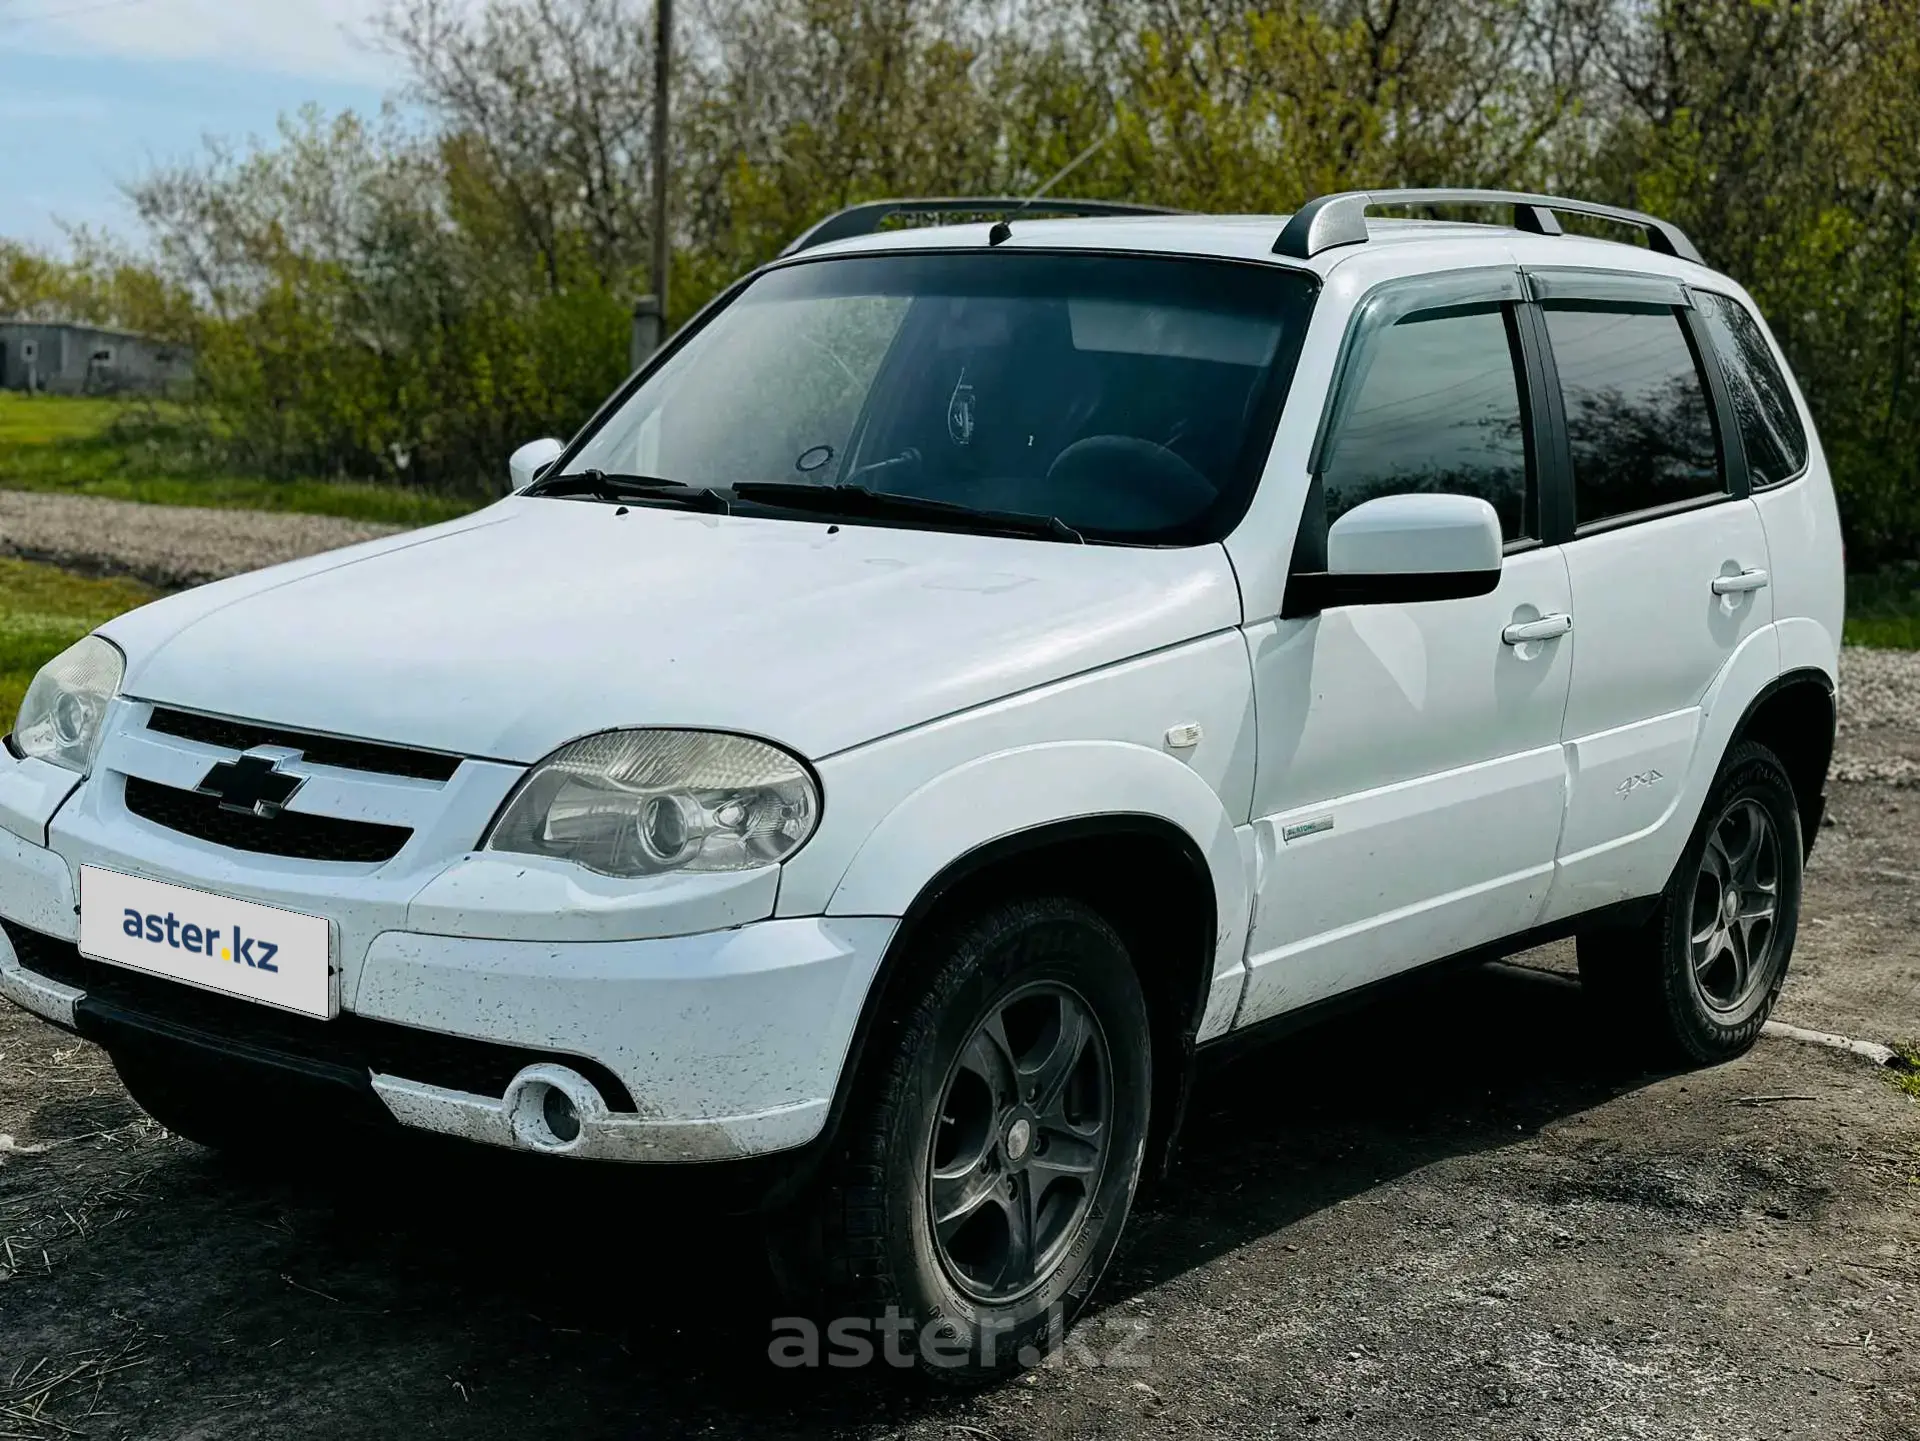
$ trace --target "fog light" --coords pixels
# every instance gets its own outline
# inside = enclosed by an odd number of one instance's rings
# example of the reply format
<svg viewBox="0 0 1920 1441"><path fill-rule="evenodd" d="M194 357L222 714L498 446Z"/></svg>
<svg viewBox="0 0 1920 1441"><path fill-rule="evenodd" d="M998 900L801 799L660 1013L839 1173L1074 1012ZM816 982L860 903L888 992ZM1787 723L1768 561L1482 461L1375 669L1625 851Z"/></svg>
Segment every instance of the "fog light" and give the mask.
<svg viewBox="0 0 1920 1441"><path fill-rule="evenodd" d="M567 1094L556 1087L548 1086L542 1100L542 1113L546 1126L557 1140L564 1144L573 1142L579 1136L581 1128L580 1119L573 1101Z"/></svg>
<svg viewBox="0 0 1920 1441"><path fill-rule="evenodd" d="M593 1145L595 1129L605 1123L608 1113L603 1097L587 1079L568 1067L550 1063L537 1063L522 1070L509 1084L502 1100L513 1145L529 1151L574 1155Z"/></svg>

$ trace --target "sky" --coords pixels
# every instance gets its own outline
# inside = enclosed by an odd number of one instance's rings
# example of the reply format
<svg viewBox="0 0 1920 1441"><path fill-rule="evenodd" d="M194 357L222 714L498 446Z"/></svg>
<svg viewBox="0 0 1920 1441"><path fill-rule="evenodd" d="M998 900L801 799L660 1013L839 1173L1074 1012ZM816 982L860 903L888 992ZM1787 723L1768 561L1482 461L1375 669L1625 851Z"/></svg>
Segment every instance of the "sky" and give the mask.
<svg viewBox="0 0 1920 1441"><path fill-rule="evenodd" d="M381 0L0 0L0 234L59 249L63 222L99 227L135 244L143 237L119 187L157 164L190 158L209 134L236 141L272 135L278 116L311 101L330 111L350 107L372 111L401 78L394 60L370 43L370 21Z"/></svg>

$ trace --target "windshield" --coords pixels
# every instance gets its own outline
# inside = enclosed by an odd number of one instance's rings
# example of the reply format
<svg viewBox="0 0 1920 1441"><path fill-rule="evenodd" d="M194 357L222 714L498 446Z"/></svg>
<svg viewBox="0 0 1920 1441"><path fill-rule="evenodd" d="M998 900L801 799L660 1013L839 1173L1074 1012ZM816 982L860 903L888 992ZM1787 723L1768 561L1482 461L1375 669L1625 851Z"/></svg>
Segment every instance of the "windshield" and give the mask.
<svg viewBox="0 0 1920 1441"><path fill-rule="evenodd" d="M740 485L847 487L974 511L1057 520L1074 538L1164 544L1218 539L1242 512L1265 455L1312 291L1309 277L1277 267L1156 257L989 251L829 258L768 271L686 342L596 429L565 470L643 476L726 492ZM851 496L845 518L890 523L965 524ZM836 514L835 495L802 494L810 515ZM778 506L763 490L749 499Z"/></svg>

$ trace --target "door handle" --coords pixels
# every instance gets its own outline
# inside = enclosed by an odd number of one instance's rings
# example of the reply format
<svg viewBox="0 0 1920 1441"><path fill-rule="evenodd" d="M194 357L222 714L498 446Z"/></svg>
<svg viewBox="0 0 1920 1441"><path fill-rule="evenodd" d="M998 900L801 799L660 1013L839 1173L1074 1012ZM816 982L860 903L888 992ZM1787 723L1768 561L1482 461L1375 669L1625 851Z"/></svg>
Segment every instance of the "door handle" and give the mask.
<svg viewBox="0 0 1920 1441"><path fill-rule="evenodd" d="M1711 590L1717 596L1755 591L1768 586L1770 577L1766 569L1750 568L1733 575L1723 575L1711 580Z"/></svg>
<svg viewBox="0 0 1920 1441"><path fill-rule="evenodd" d="M1510 624L1502 632L1502 639L1505 644L1514 645L1557 638L1570 632L1573 626L1572 616L1564 613L1555 613L1542 616L1535 620Z"/></svg>

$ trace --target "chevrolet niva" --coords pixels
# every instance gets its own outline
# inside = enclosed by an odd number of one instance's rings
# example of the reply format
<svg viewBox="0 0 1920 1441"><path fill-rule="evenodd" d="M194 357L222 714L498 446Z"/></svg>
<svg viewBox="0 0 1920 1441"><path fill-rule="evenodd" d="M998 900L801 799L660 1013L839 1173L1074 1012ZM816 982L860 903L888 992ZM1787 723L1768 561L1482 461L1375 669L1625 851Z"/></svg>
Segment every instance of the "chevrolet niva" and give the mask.
<svg viewBox="0 0 1920 1441"><path fill-rule="evenodd" d="M1807 408L1751 299L1666 221L1578 201L1500 191L1329 194L1288 217L1203 217L1086 203L898 202L843 211L725 293L636 374L569 444L535 442L512 457L513 494L467 518L204 586L114 618L38 674L0 758L0 994L106 1048L136 1101L183 1136L225 1147L342 1119L662 1172L755 1166L781 1274L825 1314L922 1318L920 1365L975 1378L1017 1365L1078 1312L1116 1249L1139 1183L1165 1163L1194 1067L1225 1040L1275 1031L1415 969L1576 935L1582 981L1629 1043L1706 1064L1750 1046L1783 984L1833 742L1844 575L1834 496ZM1512 224L1371 219L1370 208L1496 207ZM913 211L1000 219L887 229ZM1566 213L1643 243L1564 233Z"/></svg>

